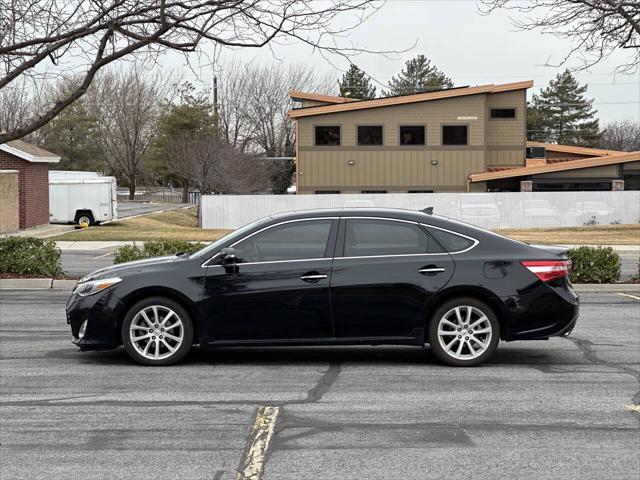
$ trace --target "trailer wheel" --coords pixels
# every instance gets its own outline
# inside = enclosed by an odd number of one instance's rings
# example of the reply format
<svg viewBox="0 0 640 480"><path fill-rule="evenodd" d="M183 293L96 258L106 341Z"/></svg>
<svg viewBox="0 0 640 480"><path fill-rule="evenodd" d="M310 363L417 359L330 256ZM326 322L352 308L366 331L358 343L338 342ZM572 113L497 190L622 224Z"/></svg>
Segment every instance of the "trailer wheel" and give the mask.
<svg viewBox="0 0 640 480"><path fill-rule="evenodd" d="M79 211L77 212L76 213L75 220L75 224L81 226L85 224L88 226L93 226L95 223L94 217L90 211Z"/></svg>

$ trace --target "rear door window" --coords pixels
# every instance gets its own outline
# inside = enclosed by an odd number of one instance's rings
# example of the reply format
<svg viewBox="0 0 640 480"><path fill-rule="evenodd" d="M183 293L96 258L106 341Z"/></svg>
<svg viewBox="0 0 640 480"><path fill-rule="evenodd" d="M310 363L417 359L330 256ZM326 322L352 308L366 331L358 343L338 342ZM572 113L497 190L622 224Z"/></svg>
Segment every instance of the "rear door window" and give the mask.
<svg viewBox="0 0 640 480"><path fill-rule="evenodd" d="M437 253L444 253L440 247L419 225L412 223L378 219L347 219L345 223L344 244L344 257L380 256Z"/></svg>

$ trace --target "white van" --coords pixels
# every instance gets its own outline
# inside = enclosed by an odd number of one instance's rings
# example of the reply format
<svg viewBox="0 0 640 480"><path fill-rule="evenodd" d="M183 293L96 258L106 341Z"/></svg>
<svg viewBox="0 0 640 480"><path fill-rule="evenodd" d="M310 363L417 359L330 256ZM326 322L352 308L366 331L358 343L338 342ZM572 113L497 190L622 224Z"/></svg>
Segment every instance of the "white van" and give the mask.
<svg viewBox="0 0 640 480"><path fill-rule="evenodd" d="M95 172L63 171L49 171L49 197L50 223L67 223L80 224L85 223L90 226L97 225L103 222L117 219L117 186L115 177L105 176Z"/></svg>

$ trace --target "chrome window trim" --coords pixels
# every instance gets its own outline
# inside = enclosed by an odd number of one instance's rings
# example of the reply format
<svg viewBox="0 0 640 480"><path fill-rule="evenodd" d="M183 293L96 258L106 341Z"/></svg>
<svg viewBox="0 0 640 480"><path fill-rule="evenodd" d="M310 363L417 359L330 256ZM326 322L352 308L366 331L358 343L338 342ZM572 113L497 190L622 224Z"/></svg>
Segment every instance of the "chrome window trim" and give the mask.
<svg viewBox="0 0 640 480"><path fill-rule="evenodd" d="M272 264L282 263L301 262L324 261L331 261L334 259L327 257L321 258L315 258L301 259L285 260L271 261L257 262L235 263L237 264L226 265L228 266L234 265L239 266L255 265ZM225 265L209 265L208 268L220 267L224 267Z"/></svg>
<svg viewBox="0 0 640 480"><path fill-rule="evenodd" d="M239 243L257 234L272 228L290 223L305 221L330 220L332 221L340 218L341 217L311 217L307 218L295 219L287 220L267 226L248 235L238 240L228 247L233 247ZM317 259L294 259L292 260L269 261L261 262L253 262L241 263L237 265L245 265L288 262L299 261L319 260ZM220 251L201 264L202 268L217 266L223 266L221 265L207 265L207 263L215 259L220 253ZM323 259L331 259L327 257L320 257Z"/></svg>
<svg viewBox="0 0 640 480"><path fill-rule="evenodd" d="M467 252L476 247L480 242L476 239L467 235L462 234L458 232L453 231L443 228L421 223L421 225L427 229L427 230L431 228L439 230L455 235L465 238L472 241L473 243L472 245L465 249L453 252L447 252L448 254L453 255Z"/></svg>
<svg viewBox="0 0 640 480"><path fill-rule="evenodd" d="M379 255L357 256L339 257L335 257L334 260L349 259L375 258L382 258L405 257L411 257L434 256L446 256L450 255L446 252L439 253L428 253L406 254L397 254Z"/></svg>

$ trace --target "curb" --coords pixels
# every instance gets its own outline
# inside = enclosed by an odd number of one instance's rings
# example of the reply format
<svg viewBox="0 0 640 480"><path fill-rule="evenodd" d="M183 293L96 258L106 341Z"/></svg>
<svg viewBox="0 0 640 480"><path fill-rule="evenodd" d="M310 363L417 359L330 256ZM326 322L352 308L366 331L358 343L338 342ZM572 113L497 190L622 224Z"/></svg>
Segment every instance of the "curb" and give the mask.
<svg viewBox="0 0 640 480"><path fill-rule="evenodd" d="M579 293L600 293L623 292L633 293L640 294L640 284L573 284L574 290Z"/></svg>
<svg viewBox="0 0 640 480"><path fill-rule="evenodd" d="M77 284L77 280L44 278L18 278L14 279L0 279L0 290L46 290L50 289L61 290L71 290Z"/></svg>

